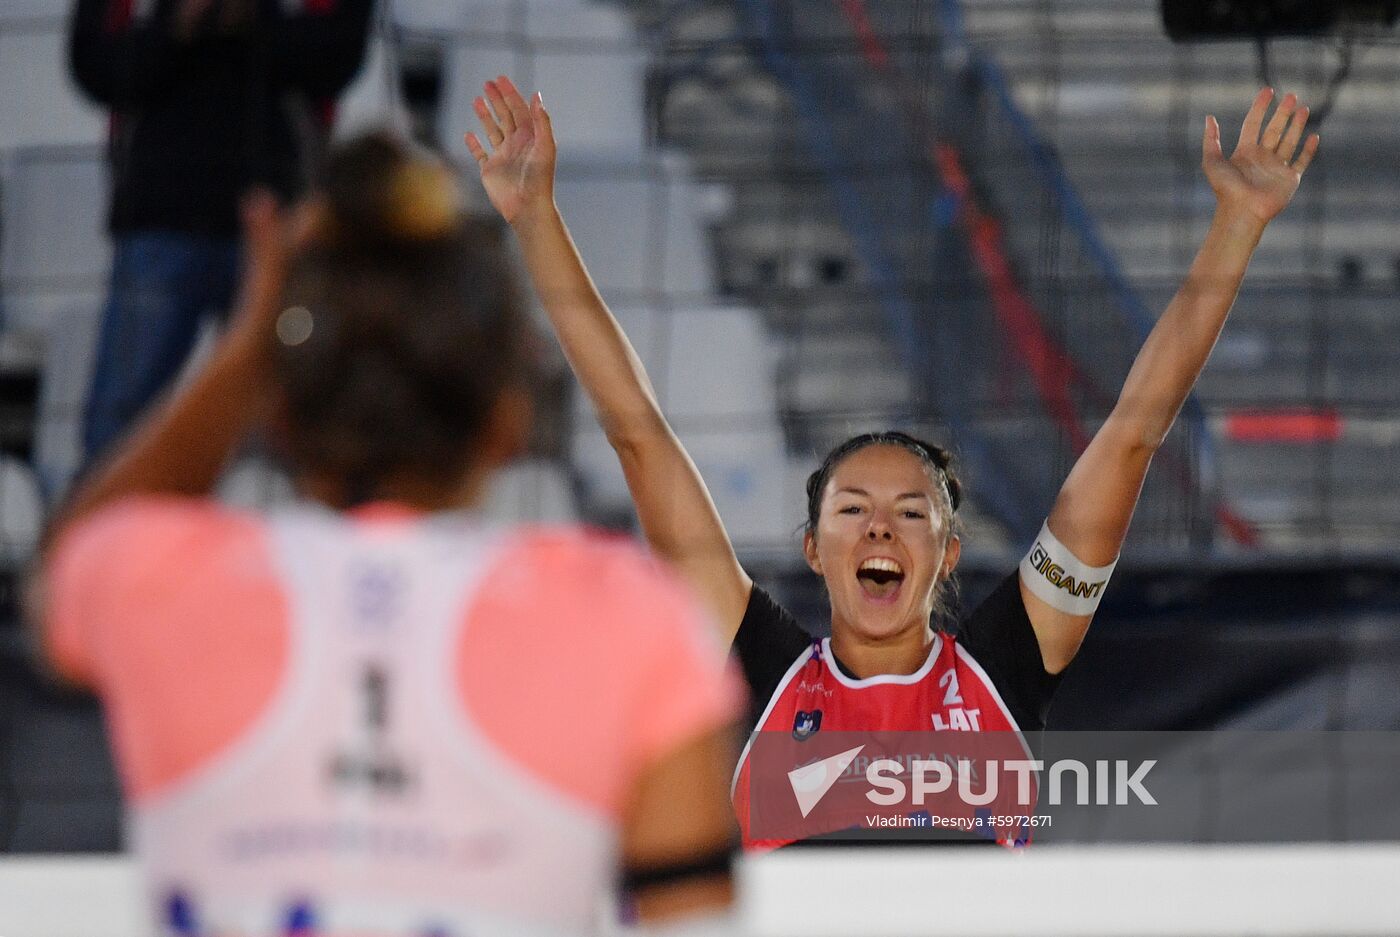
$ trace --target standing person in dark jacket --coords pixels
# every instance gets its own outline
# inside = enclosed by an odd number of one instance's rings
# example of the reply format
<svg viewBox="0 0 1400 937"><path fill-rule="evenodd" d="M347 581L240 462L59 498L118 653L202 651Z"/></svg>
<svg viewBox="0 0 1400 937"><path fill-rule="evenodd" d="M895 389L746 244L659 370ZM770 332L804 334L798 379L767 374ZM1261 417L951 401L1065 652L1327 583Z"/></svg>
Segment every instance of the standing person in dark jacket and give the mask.
<svg viewBox="0 0 1400 937"><path fill-rule="evenodd" d="M331 104L361 67L374 0L77 0L70 31L70 65L75 80L89 96L112 109L110 152L113 185L108 225L116 248L82 431L87 461L96 458L177 374L193 346L204 313L224 314L230 305L239 267L238 204L243 193L256 183L289 200L305 190L328 130Z"/></svg>

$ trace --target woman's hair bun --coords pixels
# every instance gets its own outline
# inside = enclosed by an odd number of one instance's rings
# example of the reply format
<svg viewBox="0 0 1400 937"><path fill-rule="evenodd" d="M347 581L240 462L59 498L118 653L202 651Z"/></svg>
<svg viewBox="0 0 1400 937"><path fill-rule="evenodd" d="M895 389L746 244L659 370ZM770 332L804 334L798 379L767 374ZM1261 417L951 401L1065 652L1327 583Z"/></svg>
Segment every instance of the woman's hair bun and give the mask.
<svg viewBox="0 0 1400 937"><path fill-rule="evenodd" d="M460 223L463 207L460 190L446 167L441 164L415 160L399 168L393 179L386 227L392 235L413 240L426 240L446 235Z"/></svg>
<svg viewBox="0 0 1400 937"><path fill-rule="evenodd" d="M322 190L325 200L325 239L338 246L380 248L394 243L407 244L434 240L452 235L463 224L465 206L462 193L451 171L438 159L386 133L370 133L337 149L328 161Z"/></svg>

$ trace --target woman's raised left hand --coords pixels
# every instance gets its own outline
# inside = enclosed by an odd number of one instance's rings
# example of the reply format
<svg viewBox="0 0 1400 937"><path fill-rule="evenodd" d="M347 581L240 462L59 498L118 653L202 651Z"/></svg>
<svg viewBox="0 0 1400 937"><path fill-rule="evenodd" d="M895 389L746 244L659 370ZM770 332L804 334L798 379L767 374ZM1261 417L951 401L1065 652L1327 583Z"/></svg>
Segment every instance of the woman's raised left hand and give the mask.
<svg viewBox="0 0 1400 937"><path fill-rule="evenodd" d="M553 186L556 151L551 122L538 93L527 103L508 77L502 76L485 84L486 97L475 98L474 108L490 146L489 150L473 132L465 135L466 146L479 165L483 185L490 201L507 223L512 224L534 207L553 207Z"/></svg>
<svg viewBox="0 0 1400 937"><path fill-rule="evenodd" d="M1266 224L1287 206L1318 149L1320 138L1314 132L1299 146L1310 111L1291 93L1284 97L1265 127L1264 119L1275 92L1266 87L1256 97L1245 119L1235 151L1228 159L1222 152L1219 124L1213 116L1207 116L1203 139L1203 168L1221 209L1240 211Z"/></svg>

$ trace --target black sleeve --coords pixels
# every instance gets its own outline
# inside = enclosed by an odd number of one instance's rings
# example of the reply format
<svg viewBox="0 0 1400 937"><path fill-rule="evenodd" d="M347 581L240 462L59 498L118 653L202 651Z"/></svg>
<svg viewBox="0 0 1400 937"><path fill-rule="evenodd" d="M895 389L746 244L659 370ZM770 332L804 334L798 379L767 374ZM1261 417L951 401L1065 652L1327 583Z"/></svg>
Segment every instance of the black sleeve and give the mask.
<svg viewBox="0 0 1400 937"><path fill-rule="evenodd" d="M172 1L162 0L157 3L152 15L119 30L111 23L117 0L77 0L69 25L69 62L71 74L80 88L96 102L116 107L138 104L161 91L184 54L169 30Z"/></svg>
<svg viewBox="0 0 1400 937"><path fill-rule="evenodd" d="M282 14L276 24L273 45L279 75L290 85L317 99L333 98L348 86L363 62L372 16L373 0L339 0L329 10Z"/></svg>
<svg viewBox="0 0 1400 937"><path fill-rule="evenodd" d="M733 642L733 652L737 657L750 690L753 709L750 724L755 725L780 681L796 659L813 641L811 635L801 627L790 613L777 604L765 590L754 584L742 622Z"/></svg>
<svg viewBox="0 0 1400 937"><path fill-rule="evenodd" d="M1046 673L1037 638L1025 609L1020 590L1019 571L1013 571L964 621L959 628L958 639L987 673L1021 729L1026 732L1043 731L1052 696L1062 676Z"/></svg>

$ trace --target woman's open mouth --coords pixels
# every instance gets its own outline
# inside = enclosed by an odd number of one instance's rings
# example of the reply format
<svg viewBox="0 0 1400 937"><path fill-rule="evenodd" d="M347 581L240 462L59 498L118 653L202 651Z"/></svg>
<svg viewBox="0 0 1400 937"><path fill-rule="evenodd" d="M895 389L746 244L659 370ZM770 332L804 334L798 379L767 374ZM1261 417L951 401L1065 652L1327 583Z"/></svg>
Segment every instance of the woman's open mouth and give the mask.
<svg viewBox="0 0 1400 937"><path fill-rule="evenodd" d="M891 602L898 596L905 574L901 565L892 559L881 557L875 557L864 560L858 570L856 576L863 594L870 600L885 603Z"/></svg>

